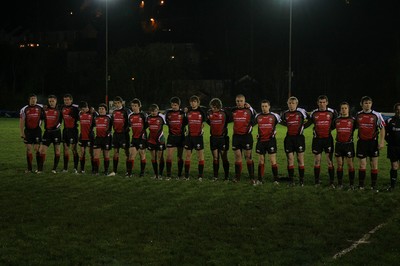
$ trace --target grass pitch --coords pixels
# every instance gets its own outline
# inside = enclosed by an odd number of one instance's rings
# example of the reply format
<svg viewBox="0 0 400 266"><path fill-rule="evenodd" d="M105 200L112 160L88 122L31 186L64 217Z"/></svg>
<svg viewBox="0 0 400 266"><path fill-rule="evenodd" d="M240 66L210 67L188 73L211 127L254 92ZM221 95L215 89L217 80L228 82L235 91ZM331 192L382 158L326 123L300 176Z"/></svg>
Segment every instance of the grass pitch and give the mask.
<svg viewBox="0 0 400 266"><path fill-rule="evenodd" d="M310 149L311 129L306 130L307 147L306 156L306 186L289 187L283 182L278 186L272 184L271 171L266 166L266 183L261 186L252 187L246 178L246 166L240 183L205 180L201 183L194 179L189 181L173 180L156 181L149 178L153 172L148 162L146 177L126 179L121 176L112 177L65 174L50 174L52 154L50 147L45 167L47 172L41 175L23 173L26 167L24 146L19 137L18 119L0 119L1 140L0 169L0 264L7 265L240 265L396 265L400 258L400 190L392 192L353 191L329 189L326 165L322 167L321 176L324 186L317 188L313 187L312 155ZM378 184L381 189L389 185L389 163L383 150L380 159ZM285 131L283 127L278 127L279 169L282 176L286 175L285 157L282 148ZM208 137L205 136L206 161L205 176L212 177L211 157L208 148ZM349 250L343 256L333 259L334 255L344 250ZM124 173L124 164L120 163L120 174ZM233 157L231 153L231 172L233 173ZM196 168L194 162L192 172L194 176ZM135 163L135 174L139 164Z"/></svg>

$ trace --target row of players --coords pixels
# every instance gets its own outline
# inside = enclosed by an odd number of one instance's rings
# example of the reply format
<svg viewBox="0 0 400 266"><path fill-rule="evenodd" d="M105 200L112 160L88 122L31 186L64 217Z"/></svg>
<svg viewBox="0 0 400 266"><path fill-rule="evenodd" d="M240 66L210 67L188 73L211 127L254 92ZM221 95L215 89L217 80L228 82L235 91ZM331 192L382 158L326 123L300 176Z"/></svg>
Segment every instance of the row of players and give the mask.
<svg viewBox="0 0 400 266"><path fill-rule="evenodd" d="M184 169L184 178L189 179L192 151L196 149L198 157L198 178L202 180L204 167L203 122L210 124L210 146L213 157L213 177L218 178L220 159L223 166L225 179L229 178L229 163L227 153L230 144L227 127L229 122L233 122L232 148L235 160L235 174L234 181L240 180L242 169L242 158L245 158L249 175L254 184L259 184L263 181L266 154L268 153L273 175L274 182L278 183L278 167L276 157L277 148L276 139L276 125L280 123L288 128L284 141L284 147L287 157L287 166L289 181L294 182L294 163L297 155L300 186L304 184L304 161L305 141L303 130L314 123L312 146L314 157L314 176L316 185L320 185L320 169L322 153L326 154L330 185L334 187L334 176L333 153L337 160L336 172L339 186L343 186L343 173L344 161L347 161L350 187L354 187L355 172L353 160L356 154L359 159L359 186L362 190L365 185L367 158L371 161L371 187L375 188L377 184L379 150L383 148L385 137L388 143L388 157L391 161L391 188L395 187L400 156L400 103L394 106L395 116L385 122L381 114L372 109L372 99L367 96L362 97L360 104L362 109L354 118L349 115L349 104L345 102L340 105L340 115L334 110L328 107L328 96L320 95L317 100L318 107L309 114L303 109L298 107L298 98L290 97L287 102L288 109L280 115L270 111L270 103L266 100L261 101L261 112L257 114L241 94L236 97L236 107L223 107L221 101L217 98L212 99L209 104L210 109L206 110L200 106L200 98L194 95L189 99L190 107L184 112L181 108L181 101L177 96L170 99L171 108L162 114L155 103L150 106L148 115L141 110L141 103L139 99L132 100L128 109L124 108L122 98L117 96L114 100L115 108L111 115L107 115L107 105L99 104L98 111L90 111L87 102L81 102L80 106L74 105L71 94L63 96L64 105L58 109L56 96L52 95L48 96L48 106L44 109L38 104L36 95L30 96L28 105L21 109L20 122L21 135L27 147L28 172L32 171L32 150L36 151L38 167L38 173L42 172L47 149L53 143L55 151L54 163L52 172L56 173L56 169L60 158L60 142L64 143L64 172L68 171L69 149L74 153L74 172L77 172L79 161L81 165L81 172L84 172L86 149L90 150L93 172L98 174L100 156L103 151L105 173L111 176L116 175L121 148L126 154L126 175L131 176L136 154L140 154L141 166L139 175L143 176L146 163L145 148L150 151L153 169L156 178L162 175L166 164L167 179L171 178L173 153L177 153L178 170L177 177L181 177ZM255 179L254 163L252 157L253 142L252 127L258 123L256 151L259 156L258 175ZM110 157L109 150L114 148L113 171L108 173ZM358 129L357 152L354 147L353 132ZM163 125L168 127L169 132L167 142L164 138ZM334 128L337 132L335 148L331 132ZM42 139L40 123L43 119L45 132ZM164 161L164 149L167 149L166 163ZM80 157L77 151L78 140L80 145ZM61 124L64 120L64 128L61 136ZM184 159L182 150L186 151Z"/></svg>

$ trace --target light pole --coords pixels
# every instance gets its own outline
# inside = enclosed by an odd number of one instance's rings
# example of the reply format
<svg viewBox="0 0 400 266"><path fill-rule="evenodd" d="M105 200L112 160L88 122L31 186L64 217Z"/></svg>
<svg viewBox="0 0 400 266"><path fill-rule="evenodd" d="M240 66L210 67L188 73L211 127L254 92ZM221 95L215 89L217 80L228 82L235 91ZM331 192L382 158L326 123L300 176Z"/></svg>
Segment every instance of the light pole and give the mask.
<svg viewBox="0 0 400 266"><path fill-rule="evenodd" d="M105 41L105 102L108 108L108 83L109 79L108 70L108 0L105 0Z"/></svg>
<svg viewBox="0 0 400 266"><path fill-rule="evenodd" d="M292 1L294 0L289 0L289 18L289 54L288 59L289 57L288 68L288 97L291 97L292 95L292 53L291 55L292 51Z"/></svg>

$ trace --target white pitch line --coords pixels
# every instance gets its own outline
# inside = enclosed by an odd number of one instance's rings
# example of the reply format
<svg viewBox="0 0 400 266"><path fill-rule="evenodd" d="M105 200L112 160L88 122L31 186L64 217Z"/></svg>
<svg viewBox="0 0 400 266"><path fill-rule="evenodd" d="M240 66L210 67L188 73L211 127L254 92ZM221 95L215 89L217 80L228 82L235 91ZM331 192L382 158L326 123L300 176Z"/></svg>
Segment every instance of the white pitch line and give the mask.
<svg viewBox="0 0 400 266"><path fill-rule="evenodd" d="M371 230L367 233L361 238L357 241L356 241L349 247L341 251L333 256L333 259L336 259L341 257L348 253L359 246L360 244L364 244L369 243L368 239L370 238L371 234L375 234L374 233L385 225L387 224L383 223Z"/></svg>

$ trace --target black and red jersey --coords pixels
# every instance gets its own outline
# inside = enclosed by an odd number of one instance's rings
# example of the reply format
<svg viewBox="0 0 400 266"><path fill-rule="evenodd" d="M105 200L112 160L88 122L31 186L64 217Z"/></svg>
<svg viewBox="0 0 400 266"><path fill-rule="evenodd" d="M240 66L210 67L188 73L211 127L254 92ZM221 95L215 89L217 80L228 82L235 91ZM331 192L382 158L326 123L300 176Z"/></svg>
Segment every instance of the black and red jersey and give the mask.
<svg viewBox="0 0 400 266"><path fill-rule="evenodd" d="M386 123L386 134L385 138L389 146L395 146L399 147L400 145L400 117L396 116L392 116L394 117L389 118Z"/></svg>
<svg viewBox="0 0 400 266"><path fill-rule="evenodd" d="M94 121L94 117L93 113L88 112L84 113L81 112L79 116L80 130L80 139L83 140L90 140L93 134Z"/></svg>
<svg viewBox="0 0 400 266"><path fill-rule="evenodd" d="M153 116L149 115L147 118L146 124L149 130L149 132L147 142L153 144L158 144L163 136L163 126L165 123L165 119L164 115L159 113L157 116Z"/></svg>
<svg viewBox="0 0 400 266"><path fill-rule="evenodd" d="M357 113L356 118L356 126L358 129L358 135L359 139L364 140L376 140L379 132L379 129L385 127L385 123L381 114L377 112L372 110L373 111L367 112L361 111Z"/></svg>
<svg viewBox="0 0 400 266"><path fill-rule="evenodd" d="M227 129L228 123L232 121L231 115L230 113L223 109L218 110L220 111L214 112L210 109L207 114L207 118L206 122L210 125L210 135L215 137L226 136L228 135L228 127Z"/></svg>
<svg viewBox="0 0 400 266"><path fill-rule="evenodd" d="M331 132L334 126L334 122L337 117L337 115L336 111L330 108L325 109L327 110L322 110L316 109L311 112L310 117L310 122L314 123L314 127L313 132L315 138L327 138L331 136Z"/></svg>
<svg viewBox="0 0 400 266"><path fill-rule="evenodd" d="M304 128L305 120L308 119L308 115L306 111L304 109L300 108L295 108L297 109L293 111L287 110L283 113L281 117L282 119L282 124L283 124L288 127L287 128L287 135L291 136L295 136L302 135L304 130Z"/></svg>
<svg viewBox="0 0 400 266"><path fill-rule="evenodd" d="M69 129L73 128L77 128L77 123L79 119L79 112L78 105L74 104L68 106L64 105L63 105L61 109L62 117L64 121L64 128L68 128Z"/></svg>
<svg viewBox="0 0 400 266"><path fill-rule="evenodd" d="M112 119L112 123L113 129L115 133L124 133L129 132L128 112L125 108L120 108L122 109L115 109L112 113L111 117Z"/></svg>
<svg viewBox="0 0 400 266"><path fill-rule="evenodd" d="M281 118L278 114L271 112L269 113L265 113L267 114L261 113L257 114L255 120L258 125L258 140L264 142L264 141L268 141L273 138L275 138L276 132L276 125L281 122Z"/></svg>
<svg viewBox="0 0 400 266"><path fill-rule="evenodd" d="M188 135L191 136L202 136L203 134L203 123L206 119L206 115L202 108L192 109L190 108L187 113L186 115L188 126Z"/></svg>
<svg viewBox="0 0 400 266"><path fill-rule="evenodd" d="M61 111L56 107L55 108L49 107L44 111L44 119L45 129L48 130L53 130L58 129L61 127L62 119Z"/></svg>
<svg viewBox="0 0 400 266"><path fill-rule="evenodd" d="M233 128L233 134L239 135L243 135L251 133L253 124L254 124L255 114L254 110L251 108L242 108L234 107L230 109L230 110L232 114Z"/></svg>
<svg viewBox="0 0 400 266"><path fill-rule="evenodd" d="M343 117L339 116L335 121L334 123L336 130L336 141L342 143L346 143L353 142L353 135L355 128L355 118L353 117Z"/></svg>
<svg viewBox="0 0 400 266"><path fill-rule="evenodd" d="M112 125L111 121L111 117L108 115L99 115L94 118L94 126L96 130L96 137L105 137L110 136L111 132Z"/></svg>
<svg viewBox="0 0 400 266"><path fill-rule="evenodd" d="M165 113L166 124L168 127L169 131L169 135L180 136L184 135L185 131L185 127L187 123L186 117L184 111L180 110L182 109L177 110L167 109Z"/></svg>
<svg viewBox="0 0 400 266"><path fill-rule="evenodd" d="M130 113L128 117L129 124L132 132L132 138L134 139L138 139L140 138L145 139L146 137L146 124L147 114L141 111L142 112L136 113Z"/></svg>
<svg viewBox="0 0 400 266"><path fill-rule="evenodd" d="M35 105L31 106L32 105L27 105L23 107L20 111L20 118L24 120L25 124L25 128L30 129L35 129L41 126L41 121L44 117L44 111L42 105L38 104Z"/></svg>

